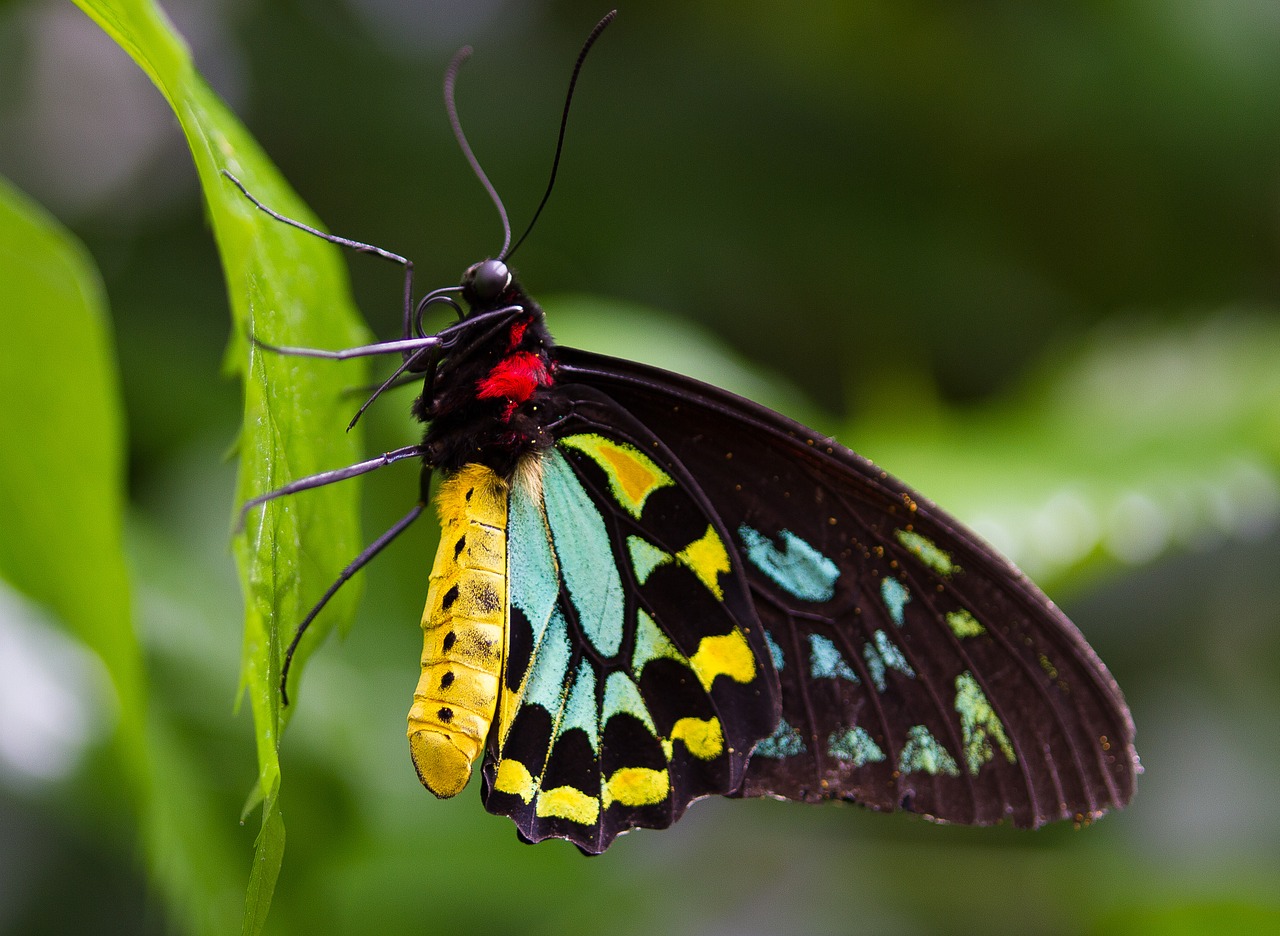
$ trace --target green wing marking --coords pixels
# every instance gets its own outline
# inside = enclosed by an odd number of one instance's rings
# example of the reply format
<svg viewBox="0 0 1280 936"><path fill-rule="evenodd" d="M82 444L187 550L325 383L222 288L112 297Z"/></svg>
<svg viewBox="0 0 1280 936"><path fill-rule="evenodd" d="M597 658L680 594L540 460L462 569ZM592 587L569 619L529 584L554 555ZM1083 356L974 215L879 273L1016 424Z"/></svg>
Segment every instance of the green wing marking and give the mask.
<svg viewBox="0 0 1280 936"><path fill-rule="evenodd" d="M966 671L956 678L955 710L960 714L964 743L964 757L970 774L977 775L981 767L995 757L994 744L1010 764L1016 763L1016 756L1002 724L971 671Z"/></svg>

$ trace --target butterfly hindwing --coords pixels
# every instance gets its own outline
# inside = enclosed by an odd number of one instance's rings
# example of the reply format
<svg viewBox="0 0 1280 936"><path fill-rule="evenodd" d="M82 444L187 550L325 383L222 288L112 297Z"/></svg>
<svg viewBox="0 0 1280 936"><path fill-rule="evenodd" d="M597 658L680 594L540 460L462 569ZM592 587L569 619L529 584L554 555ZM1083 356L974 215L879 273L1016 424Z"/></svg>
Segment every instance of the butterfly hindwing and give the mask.
<svg viewBox="0 0 1280 936"><path fill-rule="evenodd" d="M635 364L558 348L560 381L587 384L612 398L653 432L697 481L733 540L768 640L768 651L782 688L782 719L756 747L740 795L772 795L803 800L850 799L878 809L908 809L944 821L984 824L1005 820L1027 827L1062 818L1090 819L1131 798L1136 768L1132 723L1116 683L1073 625L1025 577L950 517L858 455L774 413L704 384Z"/></svg>
<svg viewBox="0 0 1280 936"><path fill-rule="evenodd" d="M725 529L702 492L658 440L606 399L583 387L553 446L541 456L537 472L513 482L509 512L510 631L501 700L484 770L486 808L512 817L525 840L562 837L593 853L604 850L616 835L633 827L667 827L699 796L733 793L743 782L748 756L756 741L771 730L778 717L778 686L740 561Z"/></svg>

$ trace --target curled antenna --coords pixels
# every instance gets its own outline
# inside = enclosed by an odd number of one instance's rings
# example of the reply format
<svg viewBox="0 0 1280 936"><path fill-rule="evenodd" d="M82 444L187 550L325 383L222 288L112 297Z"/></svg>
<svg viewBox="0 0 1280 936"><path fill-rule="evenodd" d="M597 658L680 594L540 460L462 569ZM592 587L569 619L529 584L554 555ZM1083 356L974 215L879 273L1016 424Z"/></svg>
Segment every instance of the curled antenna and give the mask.
<svg viewBox="0 0 1280 936"><path fill-rule="evenodd" d="M509 251L505 247L497 259L506 260L516 251L532 230L539 216L549 199L553 188L563 148L568 116L576 84L587 54L601 34L617 16L617 9L606 14L595 26L585 41L575 64L568 87L558 138L548 185L541 201L532 218L524 232Z"/></svg>
<svg viewBox="0 0 1280 936"><path fill-rule="evenodd" d="M462 65L472 53L471 46L465 46L456 53L446 69L444 80L444 97L449 120L457 142L472 170L488 193L500 216L504 232L504 239L502 248L498 255L499 258L506 256L511 242L511 228L507 212L496 190L481 167L470 146L462 129L457 113L454 90L458 73Z"/></svg>

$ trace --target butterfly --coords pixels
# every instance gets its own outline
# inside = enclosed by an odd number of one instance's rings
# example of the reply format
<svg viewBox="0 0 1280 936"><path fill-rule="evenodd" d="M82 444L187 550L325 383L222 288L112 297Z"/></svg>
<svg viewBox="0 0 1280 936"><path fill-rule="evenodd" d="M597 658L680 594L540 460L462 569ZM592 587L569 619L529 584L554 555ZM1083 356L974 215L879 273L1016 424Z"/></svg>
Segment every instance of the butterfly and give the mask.
<svg viewBox="0 0 1280 936"><path fill-rule="evenodd" d="M404 362L370 399L406 380L423 384L412 411L426 426L423 441L356 465L296 481L245 505L351 477L408 457L422 459L426 492L434 475L441 532L423 616L424 650L407 726L411 758L423 784L441 798L459 794L480 762L485 809L511 818L524 842L561 838L594 855L631 828L667 828L698 798L712 796L852 801L877 810L915 812L938 822L1033 827L1060 819L1085 823L1130 801L1138 771L1133 722L1116 682L1074 625L1022 573L945 512L844 445L727 391L649 366L555 345L544 312L516 280L504 251L469 268L458 286L435 290L405 309L402 339L336 353L259 344L276 352L334 358L399 352ZM268 209L231 177L253 204L277 219L335 243L402 263L411 296L412 266L397 254L313 229ZM426 510L425 498L353 563L325 597ZM426 310L451 307L458 321L430 335L421 326ZM446 98L459 142L492 195L458 127L451 90L459 56L446 77ZM589 47L613 15L599 23L578 59L569 94ZM299 627L286 663L323 600Z"/></svg>

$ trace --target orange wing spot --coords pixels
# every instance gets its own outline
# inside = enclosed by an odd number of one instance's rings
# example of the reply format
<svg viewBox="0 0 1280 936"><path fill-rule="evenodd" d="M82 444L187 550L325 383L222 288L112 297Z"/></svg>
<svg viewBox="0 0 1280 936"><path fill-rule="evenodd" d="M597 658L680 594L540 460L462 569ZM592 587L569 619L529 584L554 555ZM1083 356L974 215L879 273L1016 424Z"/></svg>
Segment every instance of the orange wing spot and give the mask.
<svg viewBox="0 0 1280 936"><path fill-rule="evenodd" d="M577 449L592 458L607 474L612 492L622 506L638 519L648 497L657 490L675 483L654 461L634 447L592 434L581 434L560 439L560 444Z"/></svg>

